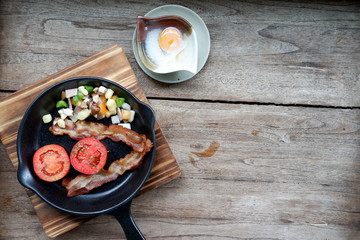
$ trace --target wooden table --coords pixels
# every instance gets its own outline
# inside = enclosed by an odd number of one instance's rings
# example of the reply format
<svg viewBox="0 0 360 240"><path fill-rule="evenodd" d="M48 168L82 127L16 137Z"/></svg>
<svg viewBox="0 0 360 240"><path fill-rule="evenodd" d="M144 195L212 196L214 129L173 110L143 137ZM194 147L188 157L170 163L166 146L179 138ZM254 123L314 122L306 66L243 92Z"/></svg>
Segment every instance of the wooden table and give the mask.
<svg viewBox="0 0 360 240"><path fill-rule="evenodd" d="M135 198L132 209L135 220L147 239L360 239L360 3L344 1L328 1L321 3L274 1L155 1L24 1L0 1L0 97L4 98L12 93L115 44L121 45L125 52L145 94L156 113L158 121L182 170L182 177ZM211 36L211 52L205 67L191 80L177 84L164 84L150 78L137 65L132 51L131 40L137 17L160 5L180 3L198 13L207 25ZM47 239L24 188L17 181L15 170L2 143L0 149L0 239ZM124 234L115 219L107 216L98 216L55 239L124 239Z"/></svg>

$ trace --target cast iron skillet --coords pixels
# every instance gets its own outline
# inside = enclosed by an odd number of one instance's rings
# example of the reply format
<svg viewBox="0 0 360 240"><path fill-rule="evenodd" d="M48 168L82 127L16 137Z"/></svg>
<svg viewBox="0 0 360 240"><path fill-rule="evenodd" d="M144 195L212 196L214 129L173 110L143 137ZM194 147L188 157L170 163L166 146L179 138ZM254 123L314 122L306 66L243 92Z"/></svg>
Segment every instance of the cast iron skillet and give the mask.
<svg viewBox="0 0 360 240"><path fill-rule="evenodd" d="M109 80L91 77L84 77L65 80L55 85L46 90L31 103L23 118L18 131L17 150L19 162L18 173L18 179L21 184L32 190L47 203L59 209L73 214L88 215L108 214L114 216L120 223L125 233L127 239L145 239L136 225L131 215L130 208L132 200L140 189L144 184L150 173L155 158L156 146L154 129L155 117L151 108L147 105L143 103L127 90L121 86ZM41 121L43 115L50 112L54 117L56 114L55 104L60 98L60 94L62 90L73 88L81 85L104 86L113 89L118 96L123 96L136 112L134 121L132 123L132 129L139 133L145 134L153 142L154 146L151 151L146 154L141 165L133 171L126 172L116 180L91 191L90 193L73 197L66 197L66 190L61 185L61 180L53 183L49 183L39 179L33 170L32 157L35 151L42 146L49 144L58 144L62 146L70 153L72 146L77 142L66 136L54 136L47 130L52 123L45 124ZM118 142L114 142L109 139L101 140L109 151L106 169L112 161L121 158L131 151L132 149L125 144ZM106 125L110 124L110 120L109 119L100 121ZM69 174L78 175L73 168ZM88 120L97 121L91 117Z"/></svg>

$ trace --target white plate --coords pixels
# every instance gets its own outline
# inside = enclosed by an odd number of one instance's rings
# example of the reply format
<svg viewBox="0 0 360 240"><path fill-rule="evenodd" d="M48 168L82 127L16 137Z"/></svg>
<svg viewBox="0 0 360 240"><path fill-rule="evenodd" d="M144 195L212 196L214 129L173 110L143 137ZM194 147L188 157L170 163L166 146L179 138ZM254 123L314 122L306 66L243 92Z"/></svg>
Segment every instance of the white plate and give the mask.
<svg viewBox="0 0 360 240"><path fill-rule="evenodd" d="M207 28L203 20L193 11L185 7L178 5L165 5L154 9L144 15L147 17L156 17L168 15L175 15L183 18L187 20L192 26L196 33L198 44L198 64L197 73L202 69L206 62L209 55L210 49L210 36ZM135 30L132 42L133 50L136 60L142 70L148 75L154 79L161 82L170 83L177 83L185 81L193 77L196 74L186 71L179 71L165 74L161 74L155 73L146 68L142 63L137 53L136 34L136 28Z"/></svg>

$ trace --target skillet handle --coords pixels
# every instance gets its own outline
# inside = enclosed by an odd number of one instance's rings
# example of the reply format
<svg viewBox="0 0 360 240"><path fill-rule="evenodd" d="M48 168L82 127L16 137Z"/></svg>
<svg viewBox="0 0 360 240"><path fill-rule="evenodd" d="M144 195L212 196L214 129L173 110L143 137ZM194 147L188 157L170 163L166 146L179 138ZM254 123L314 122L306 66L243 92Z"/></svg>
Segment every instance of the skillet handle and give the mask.
<svg viewBox="0 0 360 240"><path fill-rule="evenodd" d="M108 213L110 215L111 215L116 218L122 227L127 239L130 240L146 240L137 226L131 214L131 209L130 211L131 203L133 201L129 201L122 206Z"/></svg>

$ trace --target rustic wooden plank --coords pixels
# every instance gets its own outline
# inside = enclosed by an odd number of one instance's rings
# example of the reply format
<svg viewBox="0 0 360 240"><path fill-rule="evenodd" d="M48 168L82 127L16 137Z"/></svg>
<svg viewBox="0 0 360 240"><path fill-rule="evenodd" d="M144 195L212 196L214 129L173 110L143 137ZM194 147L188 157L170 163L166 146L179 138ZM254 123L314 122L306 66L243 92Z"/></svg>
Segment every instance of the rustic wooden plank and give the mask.
<svg viewBox="0 0 360 240"><path fill-rule="evenodd" d="M179 179L138 197L134 201L132 210L135 219L147 239L298 239L358 239L360 235L358 224L360 217L360 166L359 162L360 126L360 110L353 109L314 108L231 104L151 100L151 104L156 112L158 120L183 171L183 175ZM1 211L5 213L5 219L16 218L0 224L4 230L6 239L32 239L36 235L40 239L48 239L41 232L41 227L31 220L31 213L19 206L12 212L7 206L17 206L21 200L27 201L14 176L16 172L2 160L0 170L0 182L1 200L6 203L0 205ZM56 239L125 239L117 222L110 217L102 216L82 225L75 230L64 234ZM199 157L193 152L204 152L214 140L220 145L212 157ZM31 237L15 228L30 226L28 233L34 233ZM3 149L1 153L5 157Z"/></svg>
<svg viewBox="0 0 360 240"><path fill-rule="evenodd" d="M147 239L360 239L359 228L359 109L314 108L256 105L255 102L266 103L359 107L359 22L360 4L356 1L328 1L324 2L294 1L181 1L183 5L196 11L208 25L212 42L210 57L204 69L193 79L185 83L173 85L159 83L148 78L137 65L131 51L131 42L136 16L169 2L127 1L5 1L0 2L0 96L8 95L3 90L18 90L83 59L111 45L120 44L129 58L130 63L147 96L159 98L249 102L249 105L165 101L151 100L165 134L184 173L182 177L154 191L150 191L134 200L133 212L136 221ZM16 179L16 173L4 148L0 144L0 239L48 239L36 217L30 201ZM98 216L56 239L125 239L117 221L107 216ZM214 141L221 144L213 157L200 157L195 154L204 152Z"/></svg>
<svg viewBox="0 0 360 240"><path fill-rule="evenodd" d="M13 93L14 92L1 92L0 90L0 99L7 97Z"/></svg>
<svg viewBox="0 0 360 240"><path fill-rule="evenodd" d="M211 53L205 68L188 83L174 85L162 84L152 80L143 73L135 62L131 45L132 35L136 25L136 16L141 15L164 3L160 2L137 1L130 3L125 1L119 2L106 1L94 3L83 1L70 2L64 1L51 2L43 1L2 1L1 6L0 20L2 24L1 57L2 78L0 89L9 89L16 90L78 61L82 58L113 44L121 44L129 57L131 65L143 86L147 96L249 102L265 102L287 104L325 105L360 107L359 85L360 7L358 2L347 2L332 1L324 3L320 2L282 1L220 1L182 2L183 5L192 9L200 15L208 26L212 42Z"/></svg>
<svg viewBox="0 0 360 240"><path fill-rule="evenodd" d="M5 98L0 100L0 134L1 140L5 147L9 157L14 166L17 167L16 140L18 127L25 111L34 98L47 88L52 85L65 79L81 76L95 76L109 79L120 84L132 92L141 100L148 103L146 97L142 91L122 49L118 46L114 45L76 64L70 66L59 72L26 87ZM155 129L157 145L157 153L152 173L144 186L139 193L140 194L153 189L178 177L181 173L178 165L157 122L154 129ZM55 237L76 227L90 219L89 217L70 215L55 209L46 204L36 195L31 191L27 191L42 225L47 235L51 237Z"/></svg>

